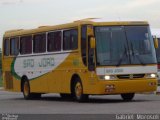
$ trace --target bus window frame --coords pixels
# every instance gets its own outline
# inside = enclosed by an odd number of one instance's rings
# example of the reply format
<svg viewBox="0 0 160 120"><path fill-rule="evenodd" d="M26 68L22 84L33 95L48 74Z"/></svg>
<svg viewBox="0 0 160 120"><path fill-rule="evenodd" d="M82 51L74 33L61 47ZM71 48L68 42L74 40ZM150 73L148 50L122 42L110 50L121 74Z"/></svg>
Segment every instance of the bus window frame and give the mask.
<svg viewBox="0 0 160 120"><path fill-rule="evenodd" d="M5 57L14 57L18 56L20 57L33 56L37 56L49 54L60 54L67 53L78 52L80 47L79 48L80 41L81 43L80 36L80 30L79 26L73 26L75 27L71 27L59 29L51 30L40 32L28 34L23 34L18 36L14 36L3 38L5 39L9 39L9 55L8 56L2 55ZM72 29L77 31L77 48L72 50L64 50L63 48L64 38L63 40L64 36L64 31L71 30L72 30ZM48 33L52 33L53 32L61 32L61 50L59 51L54 51L50 52L47 50L48 48L47 49L48 45L47 47L48 41ZM40 34L45 34L46 38L45 37L46 47L45 52L41 53L42 52L38 53L35 53L33 49L34 49L34 37L35 35L39 35ZM32 53L26 54L21 54L20 51L20 41L21 37L25 37L28 36L32 36ZM10 53L11 49L10 48L11 48L10 44L11 46L10 40L13 38L18 38L19 46L19 53L16 55L11 55ZM4 45L3 48L4 50Z"/></svg>
<svg viewBox="0 0 160 120"><path fill-rule="evenodd" d="M73 51L77 51L79 48L79 30L78 26L70 28L67 29L63 29L62 38L62 51L69 52ZM75 49L68 49L64 50L64 32L66 31L70 31L71 30L77 30L77 48Z"/></svg>
<svg viewBox="0 0 160 120"><path fill-rule="evenodd" d="M33 34L29 34L31 35L24 35L20 36L19 42L20 40L19 45L20 49L19 47L20 51L19 54L23 56L28 55L34 54L33 53ZM26 37L28 37L31 36L31 43L32 41L31 50L32 48L31 53L28 53L26 54L27 53L23 54L21 52L21 38Z"/></svg>
<svg viewBox="0 0 160 120"><path fill-rule="evenodd" d="M85 66L88 66L88 56L87 58L88 54L87 52L88 50L88 45L87 47L88 41L87 29L87 25L85 23L84 25L82 24L80 28L81 33L80 34L81 34L80 37L80 49L81 53L82 61ZM84 41L85 45L85 56L83 56L83 51L82 46ZM85 42L83 39L83 34L85 34ZM82 33L83 32L83 28L85 28L84 32L85 30L85 33ZM84 46L83 45L83 47L84 47Z"/></svg>
<svg viewBox="0 0 160 120"><path fill-rule="evenodd" d="M47 42L46 46L47 44L46 50L47 48L46 52L49 53L55 53L62 52L63 48L62 50L63 43L62 45L63 39L63 30L54 30L56 31L51 31L47 32L46 37L47 37L46 40L46 44ZM61 44L60 45L61 49L59 50L53 51L49 51L48 48L48 34L52 33L56 33L57 32L61 32Z"/></svg>
<svg viewBox="0 0 160 120"><path fill-rule="evenodd" d="M32 34L32 54L34 55L38 55L45 54L47 51L47 47L46 49L47 45L46 47L47 43L47 40L46 35L47 37L47 32L40 32L42 33L38 33ZM34 37L38 35L43 35L41 34L45 34L45 45L46 43L45 47L45 51L41 52L35 52L34 49Z"/></svg>
<svg viewBox="0 0 160 120"><path fill-rule="evenodd" d="M9 47L10 51L10 57L14 57L19 55L20 53L20 36L13 36L15 37L10 37L10 49ZM18 53L16 54L11 54L12 50L11 52L12 49L11 48L11 40L13 39L17 40L15 39L18 38Z"/></svg>
<svg viewBox="0 0 160 120"><path fill-rule="evenodd" d="M3 50L2 48L3 52L2 53L4 57L9 57L10 55L10 38L8 36L7 38L3 38ZM8 55L4 54L6 53L6 49L5 44L6 46L5 42L8 41Z"/></svg>

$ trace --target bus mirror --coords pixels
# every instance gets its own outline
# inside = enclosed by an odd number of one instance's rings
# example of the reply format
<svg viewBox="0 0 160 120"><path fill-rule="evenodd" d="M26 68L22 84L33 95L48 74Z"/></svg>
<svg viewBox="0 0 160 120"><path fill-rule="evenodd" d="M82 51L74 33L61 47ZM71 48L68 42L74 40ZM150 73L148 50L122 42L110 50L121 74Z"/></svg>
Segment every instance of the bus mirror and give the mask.
<svg viewBox="0 0 160 120"><path fill-rule="evenodd" d="M90 48L95 49L96 45L94 36L93 38L92 36L90 39Z"/></svg>
<svg viewBox="0 0 160 120"><path fill-rule="evenodd" d="M154 39L154 44L155 48L158 48L159 47L158 42L158 40L156 36Z"/></svg>
<svg viewBox="0 0 160 120"><path fill-rule="evenodd" d="M94 36L94 32L93 27L92 25L88 25L87 28L87 35L90 36Z"/></svg>

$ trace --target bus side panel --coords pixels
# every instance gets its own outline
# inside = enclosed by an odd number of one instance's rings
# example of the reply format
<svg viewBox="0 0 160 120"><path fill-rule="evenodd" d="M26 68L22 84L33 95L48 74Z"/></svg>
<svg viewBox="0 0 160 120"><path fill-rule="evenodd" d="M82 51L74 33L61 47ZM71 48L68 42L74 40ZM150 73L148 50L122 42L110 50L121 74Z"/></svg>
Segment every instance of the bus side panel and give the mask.
<svg viewBox="0 0 160 120"><path fill-rule="evenodd" d="M98 81L95 73L94 72L86 71L88 72L83 72L79 75L81 75L81 78L83 86L84 94L86 94L93 93L97 87L97 85Z"/></svg>
<svg viewBox="0 0 160 120"><path fill-rule="evenodd" d="M48 92L47 79L48 79L47 75L45 75L40 77L39 77L32 80L29 80L30 86L30 88L31 92L40 93L47 93Z"/></svg>
<svg viewBox="0 0 160 120"><path fill-rule="evenodd" d="M72 52L74 53L70 53L70 54L58 68L59 69L54 70L58 72L57 77L58 78L59 76L60 80L55 80L58 82L56 82L59 87L60 87L60 91L58 92L63 93L68 93L72 92L70 90L70 86L72 77L74 74L78 74L78 72L80 71L81 63L80 65L81 61L81 58L80 60L79 53L77 52Z"/></svg>
<svg viewBox="0 0 160 120"><path fill-rule="evenodd" d="M13 58L12 58L6 57L8 58L3 58L3 62L2 66L3 70L3 81L4 85L3 85L5 89L5 90L12 91L13 91L13 78L11 74L11 64L13 60Z"/></svg>
<svg viewBox="0 0 160 120"><path fill-rule="evenodd" d="M55 71L56 70L58 65L64 60L67 55L55 54L51 54L47 55L40 55L36 56L22 57L21 56L16 58L14 66L15 68L15 72L18 76L23 77L21 76L26 76L29 81L30 85L31 92L42 93L54 92L58 91L58 86L54 83L57 82L57 79L60 79ZM58 75L61 76L61 74Z"/></svg>
<svg viewBox="0 0 160 120"><path fill-rule="evenodd" d="M62 70L58 67L58 68L49 73L48 74L48 84L49 92L52 93L56 93L60 92L60 86L62 83L61 82L63 74Z"/></svg>
<svg viewBox="0 0 160 120"><path fill-rule="evenodd" d="M79 54L77 51L74 51L70 52L68 56L63 61L56 69L54 69L51 76L52 76L48 83L49 84L50 92L57 91L55 92L62 93L69 93L71 92L70 87L72 77L74 74L78 74L79 69L80 71L81 64L79 63L81 63L80 59ZM63 55L63 54L64 53L60 54ZM66 54L65 52L64 54Z"/></svg>
<svg viewBox="0 0 160 120"><path fill-rule="evenodd" d="M57 81L57 84L61 87L60 92L63 93L71 93L71 82L73 75L78 75L80 78L83 85L84 94L85 93L89 93L92 88L93 84L95 84L97 79L91 78L94 76L96 76L94 72L92 73L93 72L88 72L87 67L84 66L80 56L79 53L71 53L67 58L59 67L59 68L63 70L61 71L60 72L57 77L62 76L60 81Z"/></svg>
<svg viewBox="0 0 160 120"><path fill-rule="evenodd" d="M12 73L11 71L12 67L11 65L13 61L13 58L9 57L5 58L3 58L3 65L2 63L3 67L2 65L3 73L3 85L6 90L11 91L20 92L21 91L20 84L20 80L15 77Z"/></svg>
<svg viewBox="0 0 160 120"><path fill-rule="evenodd" d="M13 91L18 92L22 91L21 90L21 81L15 78L13 78Z"/></svg>

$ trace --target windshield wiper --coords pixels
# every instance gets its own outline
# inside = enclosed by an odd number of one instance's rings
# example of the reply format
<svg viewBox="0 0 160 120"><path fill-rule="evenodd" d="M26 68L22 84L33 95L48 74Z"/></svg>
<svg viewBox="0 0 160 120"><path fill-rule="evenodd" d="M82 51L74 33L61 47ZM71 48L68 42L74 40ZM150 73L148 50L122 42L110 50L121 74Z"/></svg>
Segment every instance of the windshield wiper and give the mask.
<svg viewBox="0 0 160 120"><path fill-rule="evenodd" d="M125 56L127 56L127 49L124 45L124 51L116 66L119 67L121 64Z"/></svg>
<svg viewBox="0 0 160 120"><path fill-rule="evenodd" d="M145 66L146 65L138 54L135 54L135 53L132 42L131 43L132 56L136 57L137 58L141 65Z"/></svg>

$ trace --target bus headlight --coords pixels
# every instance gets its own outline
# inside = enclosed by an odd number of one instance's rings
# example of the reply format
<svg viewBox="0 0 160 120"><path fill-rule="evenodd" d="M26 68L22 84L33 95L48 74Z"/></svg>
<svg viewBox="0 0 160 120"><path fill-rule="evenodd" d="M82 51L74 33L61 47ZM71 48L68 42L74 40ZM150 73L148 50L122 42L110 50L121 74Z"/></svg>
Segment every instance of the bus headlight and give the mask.
<svg viewBox="0 0 160 120"><path fill-rule="evenodd" d="M146 74L146 78L157 78L157 74L151 73L153 74Z"/></svg>
<svg viewBox="0 0 160 120"><path fill-rule="evenodd" d="M105 78L105 80L110 80L111 76L107 75L103 78Z"/></svg>
<svg viewBox="0 0 160 120"><path fill-rule="evenodd" d="M116 78L116 76L112 75L103 75L98 77L102 80L115 80Z"/></svg>

